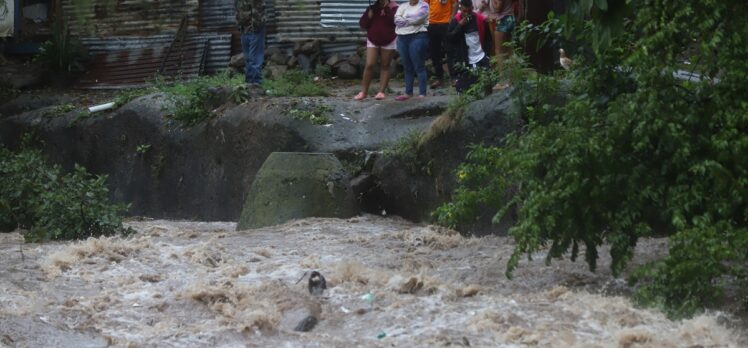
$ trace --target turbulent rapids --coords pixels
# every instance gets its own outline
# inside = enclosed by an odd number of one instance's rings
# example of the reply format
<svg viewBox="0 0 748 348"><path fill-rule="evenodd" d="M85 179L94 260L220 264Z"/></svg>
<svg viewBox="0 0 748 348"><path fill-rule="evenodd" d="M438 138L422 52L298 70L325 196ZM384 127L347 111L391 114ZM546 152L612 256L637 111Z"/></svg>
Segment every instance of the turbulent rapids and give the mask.
<svg viewBox="0 0 748 348"><path fill-rule="evenodd" d="M367 215L350 219L307 219L267 228L236 232L234 223L212 223L148 220L127 222L138 232L129 238L100 238L70 243L23 244L19 233L0 234L0 345L13 347L68 346L82 347L119 346L245 346L332 347L367 346L431 347L448 345L481 347L522 346L583 347L739 347L748 345L748 340L729 315L714 311L685 321L672 321L656 310L635 308L626 296L631 289L605 271L609 260L602 258L598 273L588 273L585 263L562 260L545 267L542 254L521 264L513 280L506 279L502 272L513 247L510 237L465 238L448 229ZM321 297L309 295L306 283L298 280L309 270L318 270L327 279L327 288ZM642 240L636 248L641 263L667 251L665 239ZM294 331L299 318L310 314L320 319L311 332Z"/></svg>

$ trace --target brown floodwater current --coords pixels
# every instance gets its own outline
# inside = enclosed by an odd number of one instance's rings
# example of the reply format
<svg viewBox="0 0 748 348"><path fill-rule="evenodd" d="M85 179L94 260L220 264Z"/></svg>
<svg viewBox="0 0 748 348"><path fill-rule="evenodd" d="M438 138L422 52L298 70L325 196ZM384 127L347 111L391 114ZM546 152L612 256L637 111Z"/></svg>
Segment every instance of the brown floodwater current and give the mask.
<svg viewBox="0 0 748 348"><path fill-rule="evenodd" d="M559 260L546 267L542 251L531 261L524 259L511 281L504 276L505 265L514 247L511 238L492 236L470 239L445 228L410 223L400 219L367 215L350 219L302 219L277 226L236 232L234 223L139 220L126 222L138 232L129 238L107 237L75 242L23 244L20 233L0 234L0 346L17 347L370 347L428 347L451 346L492 347L747 347L748 340L740 320L725 312L711 311L688 320L672 321L656 310L636 308L627 297L632 289L609 273L607 251L602 249L598 272L590 273L584 263ZM638 246L634 265L661 256L667 251L666 239L643 239ZM328 288L320 298L309 295L303 273L316 269L326 277ZM293 331L299 320L310 314L320 319L312 331L304 333Z"/></svg>

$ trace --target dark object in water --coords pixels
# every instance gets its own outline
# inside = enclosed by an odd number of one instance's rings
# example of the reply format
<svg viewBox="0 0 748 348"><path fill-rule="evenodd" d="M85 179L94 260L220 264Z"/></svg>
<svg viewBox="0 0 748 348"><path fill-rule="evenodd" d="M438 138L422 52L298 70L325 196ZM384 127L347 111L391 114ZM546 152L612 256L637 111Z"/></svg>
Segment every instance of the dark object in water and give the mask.
<svg viewBox="0 0 748 348"><path fill-rule="evenodd" d="M310 315L305 318L298 323L294 330L296 331L303 332L307 332L311 330L315 327L318 322L317 318L315 317Z"/></svg>
<svg viewBox="0 0 748 348"><path fill-rule="evenodd" d="M310 294L318 296L322 294L326 288L326 281L324 277L317 271L313 271L309 277L308 288Z"/></svg>

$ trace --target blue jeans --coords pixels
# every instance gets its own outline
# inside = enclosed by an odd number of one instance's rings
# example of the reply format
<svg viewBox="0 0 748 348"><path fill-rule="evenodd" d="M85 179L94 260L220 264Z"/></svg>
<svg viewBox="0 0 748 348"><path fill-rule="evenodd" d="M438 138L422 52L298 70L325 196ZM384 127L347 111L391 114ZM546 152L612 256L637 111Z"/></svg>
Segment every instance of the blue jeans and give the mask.
<svg viewBox="0 0 748 348"><path fill-rule="evenodd" d="M265 27L263 26L259 31L255 32L241 33L241 44L245 62L245 79L247 83L261 83L262 79L261 69L264 60L265 42Z"/></svg>
<svg viewBox="0 0 748 348"><path fill-rule="evenodd" d="M405 78L405 93L408 95L413 95L413 87L414 77L418 75L419 91L419 95L426 95L427 85L427 74L425 65L425 61L428 45L428 35L426 31L413 34L405 35L399 35L397 39L397 48L404 68Z"/></svg>

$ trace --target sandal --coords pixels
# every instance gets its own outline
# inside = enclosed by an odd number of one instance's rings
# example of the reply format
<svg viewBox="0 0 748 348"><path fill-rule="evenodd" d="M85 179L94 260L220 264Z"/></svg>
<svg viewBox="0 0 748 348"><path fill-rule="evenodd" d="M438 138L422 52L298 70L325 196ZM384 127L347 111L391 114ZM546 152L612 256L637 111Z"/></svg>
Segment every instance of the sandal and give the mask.
<svg viewBox="0 0 748 348"><path fill-rule="evenodd" d="M384 93L382 92L380 92L376 94L375 99L378 100L384 100L386 97Z"/></svg>
<svg viewBox="0 0 748 348"><path fill-rule="evenodd" d="M354 98L354 100L360 101L366 98L366 94L362 91L363 92L359 92Z"/></svg>
<svg viewBox="0 0 748 348"><path fill-rule="evenodd" d="M405 101L411 98L411 95L405 94L401 94L403 95L398 95L395 99L395 100L400 101Z"/></svg>

